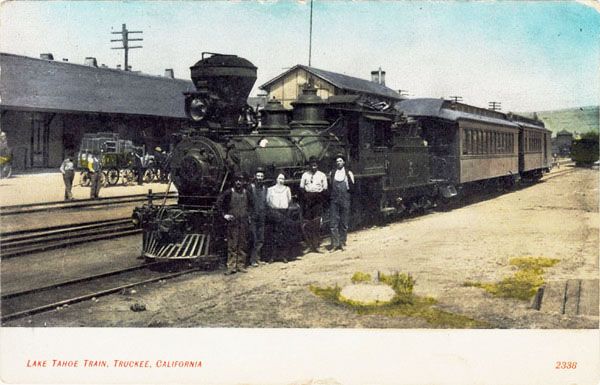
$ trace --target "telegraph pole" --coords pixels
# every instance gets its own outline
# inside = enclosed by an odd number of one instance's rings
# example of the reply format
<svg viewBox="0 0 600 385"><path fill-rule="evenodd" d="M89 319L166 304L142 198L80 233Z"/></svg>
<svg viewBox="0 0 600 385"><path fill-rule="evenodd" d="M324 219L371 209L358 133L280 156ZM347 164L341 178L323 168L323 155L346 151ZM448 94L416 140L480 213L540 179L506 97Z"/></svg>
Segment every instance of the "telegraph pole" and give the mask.
<svg viewBox="0 0 600 385"><path fill-rule="evenodd" d="M498 111L501 110L501 102L491 101L493 102L488 102L489 108L490 109L494 111Z"/></svg>
<svg viewBox="0 0 600 385"><path fill-rule="evenodd" d="M129 49L142 48L144 46L130 46L129 43L131 41L142 41L142 38L129 38L129 34L139 33L143 33L143 31L130 31L126 29L126 24L122 24L122 30L119 32L112 32L112 34L121 34L122 39L111 39L111 42L122 42L122 47L111 47L111 49L124 49L124 70L129 72L128 57L128 53Z"/></svg>
<svg viewBox="0 0 600 385"><path fill-rule="evenodd" d="M313 15L313 0L311 0L310 3L310 20L309 39L309 57L308 64L309 68L311 66L312 46L312 27L313 21L312 23Z"/></svg>
<svg viewBox="0 0 600 385"><path fill-rule="evenodd" d="M449 96L449 98L453 100L454 103L462 102L462 96Z"/></svg>

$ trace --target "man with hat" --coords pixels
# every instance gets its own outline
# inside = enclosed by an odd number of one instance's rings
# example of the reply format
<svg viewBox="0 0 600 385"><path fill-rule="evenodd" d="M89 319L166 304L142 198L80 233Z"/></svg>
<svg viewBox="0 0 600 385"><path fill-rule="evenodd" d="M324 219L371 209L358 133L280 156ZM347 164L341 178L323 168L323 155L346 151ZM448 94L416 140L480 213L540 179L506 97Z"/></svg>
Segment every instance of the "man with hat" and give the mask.
<svg viewBox="0 0 600 385"><path fill-rule="evenodd" d="M65 187L65 191L64 200L73 200L72 190L72 186L74 178L75 166L73 161L73 157L70 155L65 158L60 167L60 171L62 174Z"/></svg>
<svg viewBox="0 0 600 385"><path fill-rule="evenodd" d="M249 265L256 268L261 260L261 254L264 243L264 236L266 212L267 209L266 204L267 188L264 183L264 178L265 176L263 167L257 167L255 173L254 182L250 186L250 190L254 204L254 209L252 215L252 219L251 223L252 227L253 243L253 248L250 257Z"/></svg>
<svg viewBox="0 0 600 385"><path fill-rule="evenodd" d="M331 251L342 250L346 243L347 233L349 225L351 198L350 194L354 185L354 177L352 172L345 167L345 158L343 154L338 154L335 159L336 163L336 168L329 173L331 189L330 208Z"/></svg>
<svg viewBox="0 0 600 385"><path fill-rule="evenodd" d="M327 178L325 174L318 169L318 162L316 157L312 156L309 159L309 169L303 173L300 183L300 187L303 192L303 216L304 220L302 226L305 238L308 244L309 249L314 252L319 252L320 238L320 227L322 216L324 199L328 186Z"/></svg>
<svg viewBox="0 0 600 385"><path fill-rule="evenodd" d="M219 198L218 205L221 214L227 222L227 270L224 274L229 275L238 272L246 272L245 266L247 254L250 217L253 210L253 202L251 194L244 187L244 178L242 173L236 172L233 179L234 183L233 187L226 190Z"/></svg>

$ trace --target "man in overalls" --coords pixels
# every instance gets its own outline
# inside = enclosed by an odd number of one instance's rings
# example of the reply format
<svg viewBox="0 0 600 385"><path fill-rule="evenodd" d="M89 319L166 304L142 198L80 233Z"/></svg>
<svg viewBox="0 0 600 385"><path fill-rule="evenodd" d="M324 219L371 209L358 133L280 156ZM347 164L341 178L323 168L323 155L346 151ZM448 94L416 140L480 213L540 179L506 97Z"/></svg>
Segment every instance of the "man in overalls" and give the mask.
<svg viewBox="0 0 600 385"><path fill-rule="evenodd" d="M237 272L246 272L245 266L246 262L250 219L253 209L253 202L251 193L244 188L244 176L240 173L234 174L234 186L226 190L219 199L218 206L223 217L227 222L227 269L225 273L227 275L233 274Z"/></svg>
<svg viewBox="0 0 600 385"><path fill-rule="evenodd" d="M336 169L330 172L331 188L330 211L331 251L342 250L346 244L347 234L349 223L351 199L351 194L354 184L354 178L353 173L345 168L345 158L342 154L336 156Z"/></svg>
<svg viewBox="0 0 600 385"><path fill-rule="evenodd" d="M253 246L250 258L250 266L255 267L261 262L261 256L264 243L265 224L266 212L266 201L267 189L264 183L264 168L258 167L255 173L254 183L251 184L250 189L254 204L254 209L252 215L252 224Z"/></svg>

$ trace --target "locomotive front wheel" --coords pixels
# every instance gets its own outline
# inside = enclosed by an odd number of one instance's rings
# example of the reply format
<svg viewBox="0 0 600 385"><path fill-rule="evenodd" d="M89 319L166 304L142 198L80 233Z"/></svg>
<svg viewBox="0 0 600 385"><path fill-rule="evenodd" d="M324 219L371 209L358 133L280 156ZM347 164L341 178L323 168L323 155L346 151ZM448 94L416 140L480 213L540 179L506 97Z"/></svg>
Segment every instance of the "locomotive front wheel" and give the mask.
<svg viewBox="0 0 600 385"><path fill-rule="evenodd" d="M108 184L112 186L117 184L119 180L120 174L118 170L116 169L111 169L107 171L107 180Z"/></svg>

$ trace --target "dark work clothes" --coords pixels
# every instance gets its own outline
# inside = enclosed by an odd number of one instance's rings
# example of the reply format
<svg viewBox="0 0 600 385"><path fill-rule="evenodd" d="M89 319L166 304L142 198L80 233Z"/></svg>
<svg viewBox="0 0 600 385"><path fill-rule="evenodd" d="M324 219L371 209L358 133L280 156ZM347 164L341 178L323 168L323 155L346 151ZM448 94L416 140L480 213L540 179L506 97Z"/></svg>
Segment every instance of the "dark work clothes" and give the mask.
<svg viewBox="0 0 600 385"><path fill-rule="evenodd" d="M234 188L230 188L223 193L219 198L217 205L222 216L227 214L235 216L233 219L227 222L227 247L228 251L227 260L227 266L228 270L233 271L243 269L246 263L250 220L250 213L252 213L253 201L250 192L244 189L240 192L236 192Z"/></svg>
<svg viewBox="0 0 600 385"><path fill-rule="evenodd" d="M243 269L246 262L248 246L248 236L249 224L247 220L239 219L236 218L228 222L227 229L227 235L228 239L227 244L228 253L227 260L227 268L229 271Z"/></svg>
<svg viewBox="0 0 600 385"><path fill-rule="evenodd" d="M90 198L94 199L99 197L99 193L101 186L101 171L97 171L99 172L90 172L89 175L91 183L90 196Z"/></svg>
<svg viewBox="0 0 600 385"><path fill-rule="evenodd" d="M342 181L337 181L333 176L335 171L332 173L331 184L330 217L330 226L332 247L336 248L341 246L345 246L347 237L347 232L349 227L351 196L350 192L354 183L346 171L346 179Z"/></svg>
<svg viewBox="0 0 600 385"><path fill-rule="evenodd" d="M247 197L248 192L245 189L239 192L232 190L228 214L233 215L237 219L247 219L249 216L248 198Z"/></svg>
<svg viewBox="0 0 600 385"><path fill-rule="evenodd" d="M304 210L303 215L305 220L310 220L322 217L323 211L323 203L325 192L305 192L303 196L304 198Z"/></svg>
<svg viewBox="0 0 600 385"><path fill-rule="evenodd" d="M323 202L326 192L305 192L303 196L304 202L303 219L304 219L302 227L305 239L310 249L314 251L318 250L320 243L320 232L321 218L323 214Z"/></svg>
<svg viewBox="0 0 600 385"><path fill-rule="evenodd" d="M66 170L63 175L63 179L65 187L65 191L64 200L68 200L72 199L72 188L74 177L74 170Z"/></svg>
<svg viewBox="0 0 600 385"><path fill-rule="evenodd" d="M301 210L297 204L292 203L288 209L279 209L269 208L267 213L265 233L266 234L267 254L270 260L287 260L292 259L299 255L298 245L301 240L301 236L300 225L302 222Z"/></svg>
<svg viewBox="0 0 600 385"><path fill-rule="evenodd" d="M63 162L60 167L60 170L62 174L65 187L65 191L64 200L72 200L72 186L74 178L74 164L72 160L68 156Z"/></svg>
<svg viewBox="0 0 600 385"><path fill-rule="evenodd" d="M264 242L266 210L266 200L267 188L263 185L258 186L254 184L251 187L252 196L254 203L254 210L252 214L251 228L253 237L253 246L250 258L250 264L256 263L261 259Z"/></svg>

